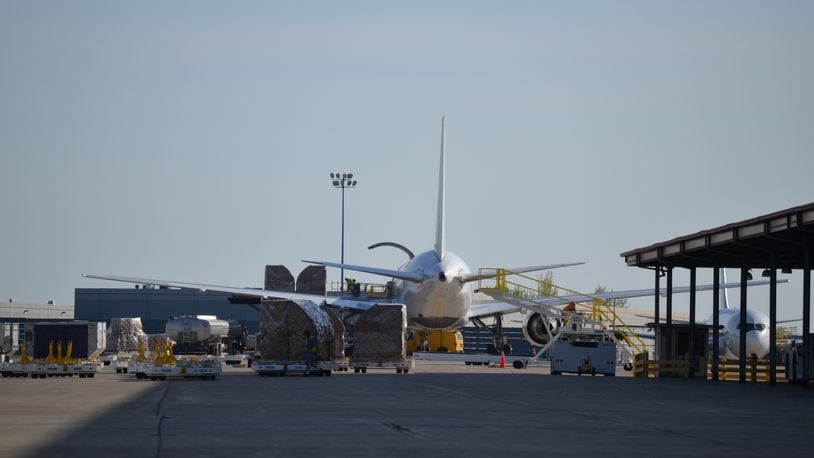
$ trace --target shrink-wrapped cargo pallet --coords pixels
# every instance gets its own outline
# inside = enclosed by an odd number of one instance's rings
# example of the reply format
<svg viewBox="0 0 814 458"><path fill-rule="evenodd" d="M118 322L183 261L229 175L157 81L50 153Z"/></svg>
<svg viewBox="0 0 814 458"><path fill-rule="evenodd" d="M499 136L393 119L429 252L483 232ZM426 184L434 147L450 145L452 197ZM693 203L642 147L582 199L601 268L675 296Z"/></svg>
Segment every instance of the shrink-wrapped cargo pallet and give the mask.
<svg viewBox="0 0 814 458"><path fill-rule="evenodd" d="M264 300L261 304L260 316L261 330L257 337L256 347L261 353L262 360L283 361L301 361L305 359L305 346L306 338L304 334L306 330L317 340L318 351L316 356L320 360L330 360L335 358L335 334L331 319L327 313L311 301L293 300L284 301L274 300Z"/></svg>
<svg viewBox="0 0 814 458"><path fill-rule="evenodd" d="M344 349L345 351L345 327L340 316L339 317L335 311L324 305L319 306L326 313L330 320L334 331L334 348L333 350L334 358L341 358L345 356Z"/></svg>
<svg viewBox="0 0 814 458"><path fill-rule="evenodd" d="M354 327L354 338L353 359L357 361L371 361L396 360L406 358L405 338L406 328L406 310L404 304L376 304L362 314Z"/></svg>
<svg viewBox="0 0 814 458"><path fill-rule="evenodd" d="M147 336L143 331L141 319L137 317L135 318L112 318L106 341L106 352L123 352L138 351L140 342L147 346L148 342Z"/></svg>

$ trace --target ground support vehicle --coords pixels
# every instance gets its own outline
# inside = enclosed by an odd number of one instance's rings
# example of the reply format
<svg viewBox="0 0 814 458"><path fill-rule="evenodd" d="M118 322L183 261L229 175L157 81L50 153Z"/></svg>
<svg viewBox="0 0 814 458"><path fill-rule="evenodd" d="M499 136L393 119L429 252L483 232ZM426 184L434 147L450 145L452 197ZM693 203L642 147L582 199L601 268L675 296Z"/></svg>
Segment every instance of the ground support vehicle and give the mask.
<svg viewBox="0 0 814 458"><path fill-rule="evenodd" d="M146 378L146 373L147 367L152 365L146 361L130 360L128 364L126 373L130 373L135 374L138 379Z"/></svg>
<svg viewBox="0 0 814 458"><path fill-rule="evenodd" d="M560 340L553 343L552 350L551 375L557 375L567 372L579 375L588 374L592 375L601 374L608 376L615 376L616 364L616 343L606 340L596 339L592 340Z"/></svg>
<svg viewBox="0 0 814 458"><path fill-rule="evenodd" d="M301 374L304 376L330 376L333 370L339 367L335 361L319 361L315 362L315 366L308 368L303 361L255 361L252 365L252 369L258 376L284 376L288 374Z"/></svg>
<svg viewBox="0 0 814 458"><path fill-rule="evenodd" d="M222 369L219 364L209 363L201 364L187 364L165 365L150 365L145 368L144 377L154 381L157 380L166 380L167 378L176 379L190 379L213 380L222 373Z"/></svg>
<svg viewBox="0 0 814 458"><path fill-rule="evenodd" d="M20 363L2 363L0 366L0 372L3 377L28 377L29 373L27 367L29 365L24 365Z"/></svg>
<svg viewBox="0 0 814 458"><path fill-rule="evenodd" d="M333 370L337 372L347 372L349 368L349 358L345 357L334 360L336 366Z"/></svg>
<svg viewBox="0 0 814 458"><path fill-rule="evenodd" d="M462 362L466 365L473 365L496 366L500 364L501 355L482 353L446 353L424 352L417 352L413 353L413 360L436 361ZM504 355L505 365L520 369L532 365L531 356L524 356Z"/></svg>
<svg viewBox="0 0 814 458"><path fill-rule="evenodd" d="M31 364L23 365L23 366L28 374L32 379L39 378L47 378L47 364L43 363L33 363Z"/></svg>
<svg viewBox="0 0 814 458"><path fill-rule="evenodd" d="M67 365L69 370L71 371L72 375L77 375L81 378L93 378L95 375L102 367L100 363L85 361L86 362L81 362Z"/></svg>
<svg viewBox="0 0 814 458"><path fill-rule="evenodd" d="M75 374L72 371L72 363L69 370L69 364L62 364L50 363L45 365L45 372L47 377L71 377Z"/></svg>
<svg viewBox="0 0 814 458"><path fill-rule="evenodd" d="M102 365L106 373L108 368L115 371L115 373L127 373L129 369L129 363L134 355L129 353L119 352L121 353L103 355L100 359Z"/></svg>
<svg viewBox="0 0 814 458"><path fill-rule="evenodd" d="M233 366L240 366L245 365L243 364L249 360L245 355L239 354L235 355L227 355L223 357L223 362L228 365Z"/></svg>
<svg viewBox="0 0 814 458"><path fill-rule="evenodd" d="M116 373L128 373L128 362L130 361L120 359L115 362L115 369Z"/></svg>
<svg viewBox="0 0 814 458"><path fill-rule="evenodd" d="M414 363L412 358L405 358L403 359L381 360L365 360L363 361L351 359L350 366L354 371L354 373L366 373L368 369L396 369L396 373L408 373L410 368L414 367Z"/></svg>

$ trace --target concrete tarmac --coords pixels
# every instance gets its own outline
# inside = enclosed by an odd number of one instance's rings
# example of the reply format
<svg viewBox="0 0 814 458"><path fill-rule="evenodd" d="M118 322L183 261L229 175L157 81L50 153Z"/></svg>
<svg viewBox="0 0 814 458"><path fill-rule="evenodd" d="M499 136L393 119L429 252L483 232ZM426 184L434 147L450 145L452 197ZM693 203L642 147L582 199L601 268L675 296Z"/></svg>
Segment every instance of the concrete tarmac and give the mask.
<svg viewBox="0 0 814 458"><path fill-rule="evenodd" d="M35 380L24 378L0 378L0 427L3 432L0 456L164 457L345 456L502 456L523 454L581 456L812 456L814 452L814 392L795 385L742 384L699 380L550 376L547 368L507 369L465 366L461 363L418 362L411 374L397 375L394 370L371 370L366 374L336 373L330 377L258 377L244 368L227 369L217 381L149 381L122 374L98 374L94 379L58 378Z"/></svg>

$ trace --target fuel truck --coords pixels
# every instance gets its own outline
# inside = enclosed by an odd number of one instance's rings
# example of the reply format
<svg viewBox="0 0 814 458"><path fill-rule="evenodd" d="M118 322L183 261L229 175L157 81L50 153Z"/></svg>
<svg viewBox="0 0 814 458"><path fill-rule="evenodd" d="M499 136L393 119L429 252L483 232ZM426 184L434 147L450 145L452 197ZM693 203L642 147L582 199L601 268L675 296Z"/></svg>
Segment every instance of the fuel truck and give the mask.
<svg viewBox="0 0 814 458"><path fill-rule="evenodd" d="M218 318L212 315L195 315L174 317L168 320L165 326L165 334L176 342L174 349L175 354L204 355L241 354L243 349L246 333L245 326L237 321Z"/></svg>

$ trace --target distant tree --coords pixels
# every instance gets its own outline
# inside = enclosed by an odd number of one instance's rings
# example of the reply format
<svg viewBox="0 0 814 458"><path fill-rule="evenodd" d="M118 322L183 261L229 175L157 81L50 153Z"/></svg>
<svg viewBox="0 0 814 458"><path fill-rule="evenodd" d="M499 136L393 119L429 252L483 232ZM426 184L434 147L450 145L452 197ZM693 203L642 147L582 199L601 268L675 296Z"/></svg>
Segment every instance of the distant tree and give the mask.
<svg viewBox="0 0 814 458"><path fill-rule="evenodd" d="M628 308L628 298L618 298L616 299L607 299L606 301L609 306L615 310L617 308ZM594 294L599 294L609 292L606 287L602 285L598 285L595 289Z"/></svg>
<svg viewBox="0 0 814 458"><path fill-rule="evenodd" d="M558 289L553 283L553 275L549 270L545 275L541 274L537 277L538 282L536 294L533 288L523 287L512 285L507 285L505 291L507 295L518 298L528 299L536 297L549 297L558 295Z"/></svg>
<svg viewBox="0 0 814 458"><path fill-rule="evenodd" d="M551 271L547 271L544 275L542 274L538 275L538 295L544 297L557 296L559 292L557 287L553 283L553 274Z"/></svg>
<svg viewBox="0 0 814 458"><path fill-rule="evenodd" d="M795 335L798 335L798 328L795 326L778 326L776 329L776 337L779 339L787 339Z"/></svg>

